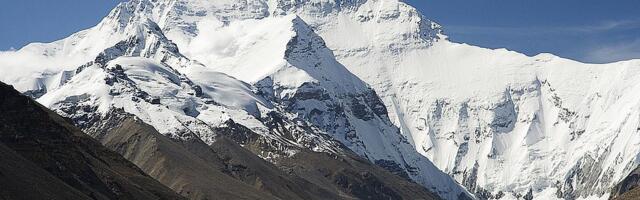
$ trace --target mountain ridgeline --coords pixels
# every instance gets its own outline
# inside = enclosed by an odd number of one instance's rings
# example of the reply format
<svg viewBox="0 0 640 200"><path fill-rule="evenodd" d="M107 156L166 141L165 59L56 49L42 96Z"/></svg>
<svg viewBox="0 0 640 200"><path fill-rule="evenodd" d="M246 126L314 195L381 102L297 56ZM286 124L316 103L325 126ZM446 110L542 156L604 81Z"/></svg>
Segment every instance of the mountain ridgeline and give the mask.
<svg viewBox="0 0 640 200"><path fill-rule="evenodd" d="M131 0L119 4L96 26L51 43L32 43L16 51L0 52L1 80L34 100L3 86L2 140L3 180L0 197L25 199L42 198L147 199L575 199L637 198L640 142L640 87L640 61L635 60L599 65L582 63L544 54L531 57L503 49L492 50L448 41L443 27L427 19L413 7L399 0ZM33 193L28 185L50 183Z"/></svg>

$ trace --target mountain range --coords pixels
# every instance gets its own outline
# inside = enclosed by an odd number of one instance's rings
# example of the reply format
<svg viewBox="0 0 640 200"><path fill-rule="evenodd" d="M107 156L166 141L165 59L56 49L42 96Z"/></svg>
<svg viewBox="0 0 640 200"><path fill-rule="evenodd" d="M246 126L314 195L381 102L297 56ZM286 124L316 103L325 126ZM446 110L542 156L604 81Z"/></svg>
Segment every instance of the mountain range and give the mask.
<svg viewBox="0 0 640 200"><path fill-rule="evenodd" d="M1 134L9 160L27 163L38 176L30 176L24 181L57 183L51 185L76 188L60 195L99 195L103 198L143 199L136 196L117 196L134 192L128 186L137 185L135 195L150 193L157 199L185 198L190 199L583 199L632 198L637 184L640 147L640 95L640 59L607 64L586 64L545 53L531 57L504 49L488 49L448 41L445 28L428 19L410 5L397 0L131 0L119 4L98 25L51 43L32 43L18 50L0 53L0 81L9 84L32 101L3 85L3 97L19 99L28 105L3 103L3 124L8 124ZM79 159L91 163L96 159L112 168L132 170L141 178L119 179L134 172L113 170L117 175L104 175L101 168L88 168L99 175L95 177L80 176L80 186L37 156L49 150L11 139L22 137L57 144L60 139L46 138L47 131L84 138L62 146L82 153L63 158L47 154L46 159ZM93 185L107 184L103 176L122 181L123 189ZM62 130L27 126L31 123L66 128ZM80 162L66 167L86 169Z"/></svg>

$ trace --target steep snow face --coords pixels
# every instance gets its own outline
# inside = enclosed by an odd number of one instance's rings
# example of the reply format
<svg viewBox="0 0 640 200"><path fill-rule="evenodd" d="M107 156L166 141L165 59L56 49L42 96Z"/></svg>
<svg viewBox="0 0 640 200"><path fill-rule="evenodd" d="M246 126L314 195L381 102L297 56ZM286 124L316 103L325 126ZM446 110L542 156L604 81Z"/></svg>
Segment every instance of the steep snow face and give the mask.
<svg viewBox="0 0 640 200"><path fill-rule="evenodd" d="M322 7L316 12L328 15L347 8L352 9L361 2L324 1L295 3L287 1L158 1L138 0L121 4L97 26L85 32L93 32L85 37L87 41L105 38L111 42L93 46L89 49L80 46L54 50L56 55L79 49L82 54L76 54L85 65L73 63L77 68L53 66L53 70L69 69L74 72L56 87L43 87L34 97L44 94L39 100L44 104L75 120L79 125L88 127L113 109L121 109L138 117L164 134L182 140L200 139L210 143L214 137L211 127L223 126L223 122L232 120L250 128L264 137L282 144L274 146L274 154L260 155L268 159L278 156L294 154L296 148L307 148L317 151L338 152L340 148L335 139L359 154L399 175L411 178L446 198L454 199L465 193L461 187L416 151L390 122L384 107L373 90L339 63L320 37L299 16L286 14L302 8ZM293 133L294 139L269 126L269 121L283 117L287 131ZM185 50L185 57L172 42L165 38L165 32ZM230 74L255 86L248 85L218 72ZM90 88L83 88L87 80L95 81ZM37 91L32 88L24 88L23 91ZM62 41L74 41L73 36ZM324 138L325 133L334 139ZM103 52L94 52L101 47Z"/></svg>
<svg viewBox="0 0 640 200"><path fill-rule="evenodd" d="M185 55L195 59L209 67L250 83L256 83L268 77L276 84L282 87L284 91L279 96L288 98L295 93L295 89L306 83L311 84L322 84L323 88L339 93L351 92L355 93L365 91L368 86L348 71L339 63L335 59L332 53L325 45L323 40L313 32L307 24L295 15L271 17L258 20L254 19L230 22L226 26L218 21L211 22L207 21L201 23L202 33L196 36L186 49Z"/></svg>
<svg viewBox="0 0 640 200"><path fill-rule="evenodd" d="M256 82L262 79L267 75L274 73L285 66L284 54L286 50L286 45L296 33L292 30L292 21L294 16L269 18L260 20L252 19L234 22L226 24L216 19L212 19L199 22L200 32L187 46L184 51L185 55L197 60L210 67L223 72L247 82ZM292 79L302 79L302 81L311 77L303 75L289 77Z"/></svg>
<svg viewBox="0 0 640 200"><path fill-rule="evenodd" d="M368 78L376 87L395 114L395 121L412 140L417 150L426 155L441 169L451 174L470 189L490 197L499 197L502 190L506 196L526 195L530 190L535 198L574 198L591 196L606 198L610 188L637 164L638 143L637 128L637 98L633 95L638 88L638 61L633 61L603 65L588 65L547 55L541 55L531 58L516 53L503 50L490 50L442 41L427 49L408 50L401 55L378 55L390 59L397 58L395 63L387 65L359 60L360 64L389 69L385 77L374 77L370 70L351 68L355 73Z"/></svg>
<svg viewBox="0 0 640 200"><path fill-rule="evenodd" d="M609 188L636 164L638 148L634 118L637 114L633 98L637 61L600 65L589 65L566 60L549 55L530 57L504 50L489 50L446 41L438 25L426 19L412 7L401 2L390 0L369 0L340 3L307 1L288 4L276 1L267 2L267 13L251 16L226 13L221 15L211 14L192 20L211 19L224 19L214 30L239 30L243 23L269 24L274 22L262 19L269 15L295 14L312 26L340 62L356 75L374 87L383 100L395 125L399 127L417 151L433 160L439 168L450 174L480 196L513 198L531 193L536 198L564 198L593 197L606 198ZM178 44L189 49L191 38L202 39L197 30L212 32L209 25L193 23L192 37L180 37ZM263 63L267 72L287 65L279 60L271 64ZM242 62L228 62L230 74L234 70L246 69ZM269 36L259 28L242 30L234 33L254 32ZM301 73L296 80L318 80ZM284 41L291 32L286 31L278 34ZM253 82L261 77L253 77L242 80ZM243 77L247 73L237 73L233 76ZM617 79L622 73L626 79ZM287 74L298 74L293 70Z"/></svg>
<svg viewBox="0 0 640 200"><path fill-rule="evenodd" d="M52 108L73 119L82 127L89 126L113 108L122 108L127 112L135 115L153 126L161 132L174 138L187 139L194 137L192 132L202 135L213 135L205 129L194 129L200 121L192 118L203 111L197 111L200 105L195 102L195 91L174 71L162 64L146 58L132 57L121 57L111 61L105 66L94 64L86 67L75 76L67 83L58 89L47 93L37 100L44 105ZM213 109L201 109L218 113L213 116L219 116L218 123L224 122L229 117L220 113L225 108L217 107Z"/></svg>
<svg viewBox="0 0 640 200"><path fill-rule="evenodd" d="M232 21L225 23L216 20L204 21L197 24L201 31L187 45L185 55L195 59L212 69L223 72L244 81L255 85L261 95L283 107L286 112L292 113L316 126L360 155L403 176L411 178L437 192L444 197L452 199L465 192L457 184L440 172L426 159L415 151L404 137L399 134L399 130L389 121L385 107L368 85L352 74L342 65L336 61L331 51L326 46L322 38L315 34L309 25L295 15L285 15L254 19Z"/></svg>
<svg viewBox="0 0 640 200"><path fill-rule="evenodd" d="M120 109L134 115L169 137L184 141L201 140L209 144L213 143L216 136L213 128L226 126L229 121L244 125L256 133L273 147L261 155L266 159L270 159L295 154L299 148L307 148L323 152L339 152L338 143L324 137L314 132L301 133L294 138L286 138L281 135L273 133L265 123L262 115L273 111L273 105L252 92L248 85L223 74L208 70L201 66L184 66L180 68L189 73L182 74L170 66L152 59L140 57L119 57L104 64L97 63L87 66L83 66L76 76L59 88L45 94L38 101L72 119L82 128L89 128L114 109ZM198 76L207 75L218 80L208 79L201 81L191 81L185 74L198 72L195 80L199 80ZM291 129L303 129L285 121ZM229 98L233 98L238 101L230 101Z"/></svg>
<svg viewBox="0 0 640 200"><path fill-rule="evenodd" d="M90 128L115 109L121 109L136 116L154 127L160 132L170 137L185 141L198 140L211 144L216 136L213 128L225 126L230 122L243 125L260 135L260 145L265 148L260 156L266 159L273 159L282 156L289 156L304 147L315 151L336 153L341 152L339 144L302 122L293 121L292 116L280 110L270 102L254 92L255 88L245 83L206 67L183 56L152 21L146 20L137 24L140 31L100 53L94 60L77 68L71 78L57 89L48 92L38 100L43 104L71 118L82 128ZM288 135L275 131L269 125L272 117L279 117L281 126L286 126Z"/></svg>
<svg viewBox="0 0 640 200"><path fill-rule="evenodd" d="M340 62L356 75L374 87L385 103L392 119L419 152L428 157L442 170L450 174L482 198L514 198L531 193L535 198L607 198L609 189L638 163L637 110L636 96L638 61L633 61L600 65L584 64L545 54L532 57L504 50L489 50L446 41L435 23L431 25L411 8L402 3L391 1L367 1L355 9L338 13L329 19L308 14L303 10L296 11L301 18L313 25L319 35L323 37Z"/></svg>

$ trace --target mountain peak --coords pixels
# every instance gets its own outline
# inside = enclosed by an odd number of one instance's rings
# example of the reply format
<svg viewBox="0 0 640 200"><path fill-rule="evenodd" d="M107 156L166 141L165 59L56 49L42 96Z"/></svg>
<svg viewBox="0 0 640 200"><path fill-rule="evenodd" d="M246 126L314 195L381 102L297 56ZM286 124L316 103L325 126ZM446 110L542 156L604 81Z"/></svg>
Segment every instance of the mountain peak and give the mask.
<svg viewBox="0 0 640 200"><path fill-rule="evenodd" d="M100 119L87 117L94 108L121 108L168 136L197 138L208 144L214 143L221 126L240 141L255 144L246 146L266 160L274 162L308 150L327 153L352 152L400 176L411 179L447 199L455 199L466 192L455 179L481 198L575 198L595 196L601 198L612 186L637 165L640 147L631 141L640 141L637 130L640 74L637 61L597 65L585 64L545 54L530 57L513 51L487 49L447 41L440 25L426 18L415 8L398 0L133 0L119 5L97 26L53 43L32 45L0 57L0 61L9 60L8 73L0 74L0 78L28 89L46 105L80 120Z"/></svg>
<svg viewBox="0 0 640 200"><path fill-rule="evenodd" d="M401 176L412 179L442 196L452 199L467 192L414 150L389 120L385 107L374 91L339 62L321 34L333 27L348 24L357 29L357 33L370 32L364 39L381 38L381 43L365 43L366 48L401 44L403 39L410 39L412 43L427 42L420 34L423 22L415 9L398 1L357 0L353 1L327 0L294 1L276 0L265 1L211 0L207 1L185 0L133 0L120 4L97 26L55 43L47 44L17 53L41 56L40 52L53 52L54 57L44 57L46 61L68 56L78 58L79 62L67 63L59 62L52 66L54 73L45 75L41 82L47 82L58 74L65 79L53 87L43 87L39 101L75 120L76 124L84 128L93 126L115 107L136 116L165 135L178 140L200 139L207 143L214 143L217 133L210 129L231 120L248 127L267 141L278 141L264 146L262 157L271 160L296 154L301 147L321 152L337 152L346 146L359 155ZM390 32L375 27L389 24L405 24L392 27ZM335 24L331 19L345 19ZM392 34L406 34L401 39ZM75 67L60 67L61 63ZM69 70L68 77L64 70Z"/></svg>
<svg viewBox="0 0 640 200"><path fill-rule="evenodd" d="M134 23L141 20L141 18L145 18L147 14L152 12L154 5L150 0L129 0L131 1L119 3L102 21L98 26L101 28L112 28L117 31L123 29L128 25ZM143 12L145 14L139 14Z"/></svg>

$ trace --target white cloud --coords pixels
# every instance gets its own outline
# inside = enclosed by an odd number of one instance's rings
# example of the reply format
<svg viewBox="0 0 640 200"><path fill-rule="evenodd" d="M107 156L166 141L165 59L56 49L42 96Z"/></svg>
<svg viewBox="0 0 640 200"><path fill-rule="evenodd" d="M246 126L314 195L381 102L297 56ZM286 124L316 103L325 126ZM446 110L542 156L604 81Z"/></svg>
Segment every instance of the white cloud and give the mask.
<svg viewBox="0 0 640 200"><path fill-rule="evenodd" d="M497 34L504 35L513 35L517 36L530 35L559 34L566 35L572 35L595 34L617 30L628 30L640 28L640 19L634 20L605 21L592 25L568 26L518 26L514 27L506 26L483 26L449 25L445 26L445 32L464 34L488 34L493 35Z"/></svg>
<svg viewBox="0 0 640 200"><path fill-rule="evenodd" d="M640 59L640 38L629 37L628 34L640 29L640 19L634 20L604 21L590 25L574 26L531 26L511 27L489 26L445 26L445 33L451 33L454 40L456 35L488 37L498 39L508 37L510 42L521 39L524 43L533 41L540 47L532 47L534 52L526 52L528 48L522 48L523 44L515 44L507 45L507 48L517 46L521 49L515 49L531 54L537 54L541 46L548 48L543 50L557 49L557 51L551 53L557 54L562 57L566 57L589 63L605 63L633 59ZM469 42L473 43L473 41L461 41L464 42ZM563 43L554 43L558 41Z"/></svg>
<svg viewBox="0 0 640 200"><path fill-rule="evenodd" d="M584 60L588 62L600 63L604 63L618 61L634 59L640 59L640 39L629 42L621 43L593 48L586 53Z"/></svg>

